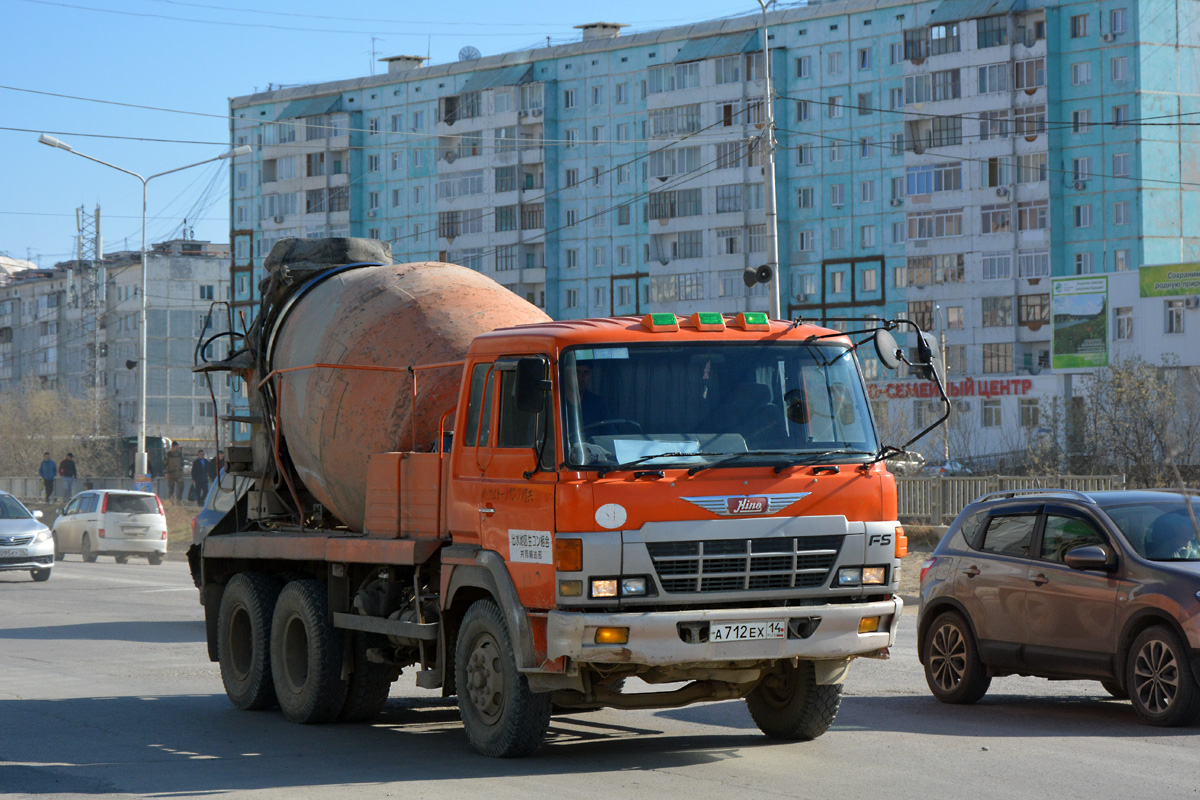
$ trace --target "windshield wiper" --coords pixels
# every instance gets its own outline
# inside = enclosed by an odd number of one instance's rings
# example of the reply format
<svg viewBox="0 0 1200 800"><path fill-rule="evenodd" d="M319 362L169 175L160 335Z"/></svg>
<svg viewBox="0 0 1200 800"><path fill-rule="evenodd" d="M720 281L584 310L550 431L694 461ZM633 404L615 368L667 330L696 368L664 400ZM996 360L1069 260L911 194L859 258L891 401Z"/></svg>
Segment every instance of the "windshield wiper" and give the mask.
<svg viewBox="0 0 1200 800"><path fill-rule="evenodd" d="M601 478L610 473L616 471L625 471L651 460L659 458L664 458L702 456L717 456L724 455L720 453L698 452L669 452L643 456L633 460L624 463L598 468L597 477Z"/></svg>
<svg viewBox="0 0 1200 800"><path fill-rule="evenodd" d="M778 474L789 467L812 462L834 455L860 455L877 456L879 452L853 449L839 448L819 452L798 454L787 463L775 466L775 472Z"/></svg>
<svg viewBox="0 0 1200 800"><path fill-rule="evenodd" d="M817 452L805 452L801 453L771 450L755 450L731 454L717 461L691 467L688 471L689 475L694 475L699 472L714 467L730 466L747 457L776 456L786 462L775 467L776 474L788 467L803 463L809 463L833 455L876 455L871 451L840 448Z"/></svg>

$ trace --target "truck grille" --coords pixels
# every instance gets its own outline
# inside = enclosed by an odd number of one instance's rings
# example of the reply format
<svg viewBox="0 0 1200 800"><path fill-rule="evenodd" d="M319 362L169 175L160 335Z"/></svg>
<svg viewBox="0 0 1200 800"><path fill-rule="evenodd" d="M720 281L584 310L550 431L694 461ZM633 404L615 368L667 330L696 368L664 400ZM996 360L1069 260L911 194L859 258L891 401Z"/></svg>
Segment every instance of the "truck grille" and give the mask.
<svg viewBox="0 0 1200 800"><path fill-rule="evenodd" d="M844 535L761 539L742 539L648 543L647 547L663 590L668 593L723 592L817 587L824 584L840 550Z"/></svg>
<svg viewBox="0 0 1200 800"><path fill-rule="evenodd" d="M0 536L0 546L8 547L11 546L24 546L30 544L34 538L34 534L19 534L10 536Z"/></svg>

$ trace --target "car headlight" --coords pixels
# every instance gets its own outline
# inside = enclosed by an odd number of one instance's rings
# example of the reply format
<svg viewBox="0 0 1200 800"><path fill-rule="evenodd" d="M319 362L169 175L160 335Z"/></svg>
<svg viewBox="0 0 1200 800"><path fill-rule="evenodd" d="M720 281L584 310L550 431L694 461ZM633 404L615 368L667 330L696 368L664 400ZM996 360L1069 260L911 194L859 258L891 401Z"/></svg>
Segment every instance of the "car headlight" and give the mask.
<svg viewBox="0 0 1200 800"><path fill-rule="evenodd" d="M35 536L34 542L43 542L51 538L52 533L50 529L46 528L38 532Z"/></svg>

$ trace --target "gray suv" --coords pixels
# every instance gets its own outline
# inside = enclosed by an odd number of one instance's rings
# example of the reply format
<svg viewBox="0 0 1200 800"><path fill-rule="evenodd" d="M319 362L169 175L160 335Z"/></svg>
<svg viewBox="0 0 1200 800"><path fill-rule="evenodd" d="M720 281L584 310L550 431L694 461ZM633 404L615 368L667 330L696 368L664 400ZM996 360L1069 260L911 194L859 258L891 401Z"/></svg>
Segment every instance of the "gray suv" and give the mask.
<svg viewBox="0 0 1200 800"><path fill-rule="evenodd" d="M1180 492L1126 491L1083 493L1060 490L991 493L974 501L961 512L922 568L917 650L931 691L943 703L969 704L983 697L992 677L1016 674L1058 679L1095 679L1114 697L1130 699L1137 714L1147 723L1160 726L1188 725L1200 716L1200 574L1200 499Z"/></svg>

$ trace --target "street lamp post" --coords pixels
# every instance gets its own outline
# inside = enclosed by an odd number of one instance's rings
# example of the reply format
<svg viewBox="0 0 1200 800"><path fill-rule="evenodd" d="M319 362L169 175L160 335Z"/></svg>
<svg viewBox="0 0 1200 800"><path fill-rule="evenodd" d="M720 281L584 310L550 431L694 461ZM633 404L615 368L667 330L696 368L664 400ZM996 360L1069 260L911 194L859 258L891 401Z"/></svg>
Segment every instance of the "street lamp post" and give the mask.
<svg viewBox="0 0 1200 800"><path fill-rule="evenodd" d="M937 313L938 317L940 332L940 346L944 372L943 376L947 386L949 381L949 371L948 360L946 356L946 322L941 304L935 304L935 309ZM943 424L943 438L944 462L948 467L949 463L949 424Z"/></svg>
<svg viewBox="0 0 1200 800"><path fill-rule="evenodd" d="M42 133L37 141L48 146L55 147L137 178L142 184L141 248L140 252L141 272L140 286L141 300L139 315L139 346L138 441L135 459L134 480L138 482L146 481L149 473L146 446L147 343L147 261L146 238L147 186L150 180L187 169L216 161L248 155L252 148L244 145L225 152L217 156L144 177L137 173L75 150L71 146L52 136Z"/></svg>

